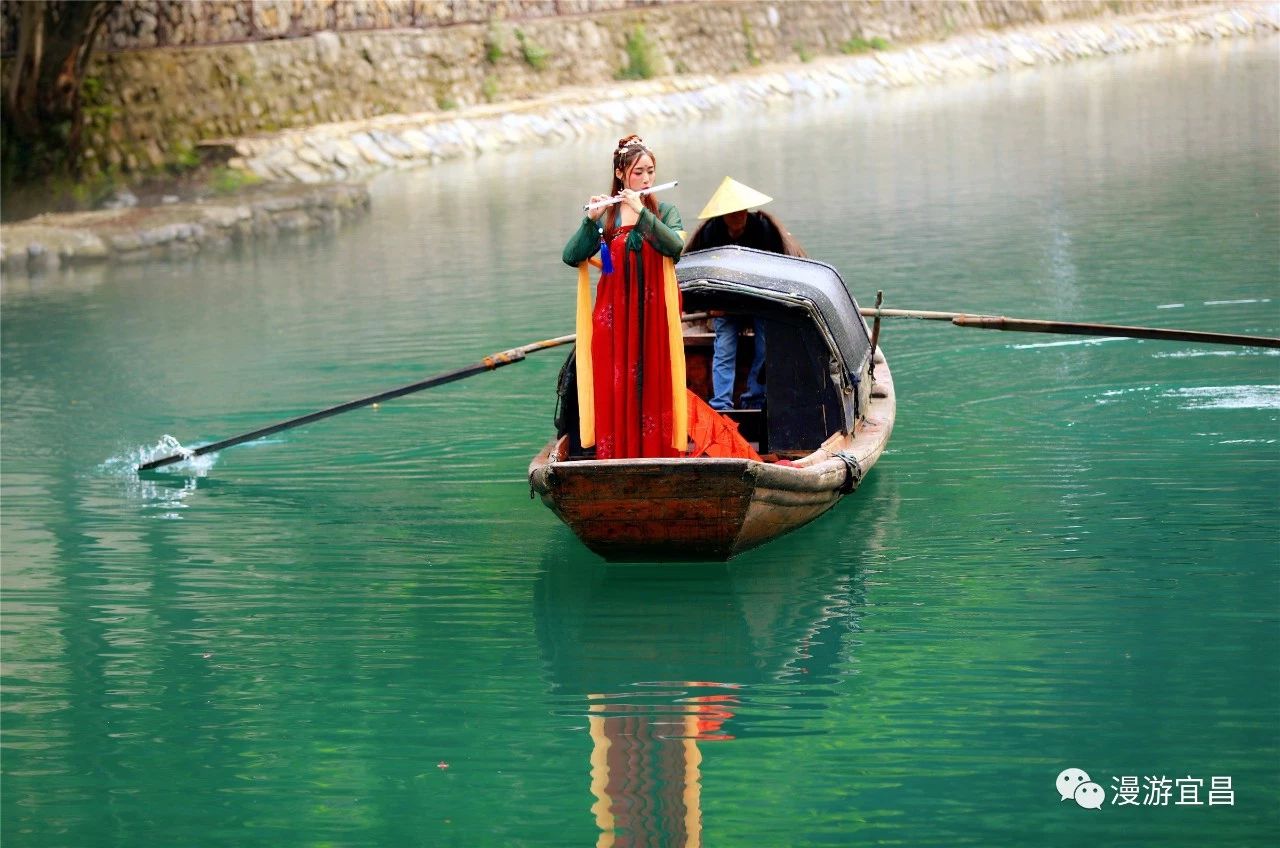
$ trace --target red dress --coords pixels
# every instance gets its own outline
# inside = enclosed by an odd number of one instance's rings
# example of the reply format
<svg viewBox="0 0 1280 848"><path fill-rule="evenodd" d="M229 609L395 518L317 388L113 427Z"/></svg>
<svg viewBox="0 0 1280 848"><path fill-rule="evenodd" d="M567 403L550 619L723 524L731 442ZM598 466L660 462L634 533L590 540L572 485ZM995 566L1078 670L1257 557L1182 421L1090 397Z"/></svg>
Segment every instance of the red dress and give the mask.
<svg viewBox="0 0 1280 848"><path fill-rule="evenodd" d="M592 354L596 414L596 454L598 458L673 457L682 455L671 443L673 421L670 350L668 344L668 321L662 287L664 257L646 241L640 252L626 250L626 242L633 226L619 228L609 246L614 272L600 277L593 314Z"/></svg>

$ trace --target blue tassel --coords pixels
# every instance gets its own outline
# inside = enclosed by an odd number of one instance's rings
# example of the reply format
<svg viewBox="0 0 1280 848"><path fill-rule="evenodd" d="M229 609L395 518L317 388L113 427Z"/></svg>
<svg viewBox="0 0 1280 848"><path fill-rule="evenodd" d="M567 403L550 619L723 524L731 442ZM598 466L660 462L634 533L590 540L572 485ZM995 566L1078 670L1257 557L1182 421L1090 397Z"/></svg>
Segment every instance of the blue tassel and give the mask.
<svg viewBox="0 0 1280 848"><path fill-rule="evenodd" d="M611 258L611 253L602 236L600 244L601 267L603 274L612 274L614 271Z"/></svg>

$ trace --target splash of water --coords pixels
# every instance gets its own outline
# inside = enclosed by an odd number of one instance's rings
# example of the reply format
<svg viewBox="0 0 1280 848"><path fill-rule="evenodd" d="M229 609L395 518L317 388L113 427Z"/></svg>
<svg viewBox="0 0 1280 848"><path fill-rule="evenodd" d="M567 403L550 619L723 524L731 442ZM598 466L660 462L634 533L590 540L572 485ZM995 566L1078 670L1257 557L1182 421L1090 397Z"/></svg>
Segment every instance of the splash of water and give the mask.
<svg viewBox="0 0 1280 848"><path fill-rule="evenodd" d="M187 476L204 477L210 472L216 463L217 453L209 454L197 457L192 455L194 449L183 446L174 436L166 434L154 445L134 448L119 456L111 457L103 463L102 469L110 473L121 473L136 476L139 466L155 459L176 454L185 455L183 460L156 470L177 472Z"/></svg>
<svg viewBox="0 0 1280 848"><path fill-rule="evenodd" d="M103 462L99 467L100 472L120 479L125 497L143 505L147 513L164 520L176 520L182 517L181 511L189 507L188 499L197 489L197 480L206 476L216 462L216 453L198 457L190 456L192 449L184 447L176 438L166 434L155 445L132 448ZM137 469L142 464L157 458L176 453L184 454L188 457L161 470L176 472L165 479L139 476Z"/></svg>

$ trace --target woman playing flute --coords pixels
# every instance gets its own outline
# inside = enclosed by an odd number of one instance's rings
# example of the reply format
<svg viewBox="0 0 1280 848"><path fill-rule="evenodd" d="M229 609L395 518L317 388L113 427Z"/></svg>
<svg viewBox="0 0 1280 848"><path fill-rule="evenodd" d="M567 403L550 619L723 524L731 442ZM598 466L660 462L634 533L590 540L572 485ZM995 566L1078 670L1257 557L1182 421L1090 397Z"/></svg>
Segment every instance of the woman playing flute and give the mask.
<svg viewBox="0 0 1280 848"><path fill-rule="evenodd" d="M657 160L638 135L621 138L613 154L613 180L609 195L591 196L587 214L563 251L563 261L579 268L578 387L583 446L595 445L597 458L670 457L683 455L687 448L688 418L679 294L672 265L683 249L683 229L679 213L672 203L659 203L653 193L639 195L653 186ZM591 310L586 261L603 247L605 253L595 304ZM619 204L601 205L616 195L622 196Z"/></svg>
<svg viewBox="0 0 1280 848"><path fill-rule="evenodd" d="M686 386L680 298L673 261L682 253L684 235L680 216L674 205L657 202L653 193L656 158L637 135L622 138L613 154L614 177L609 196L594 195L586 206L588 214L564 249L563 261L579 268L577 327L577 382L582 446L595 446L597 459L692 456L732 456L760 459L732 422L720 416ZM587 260L601 249L602 273L592 309ZM609 203L616 195L622 198L618 204Z"/></svg>

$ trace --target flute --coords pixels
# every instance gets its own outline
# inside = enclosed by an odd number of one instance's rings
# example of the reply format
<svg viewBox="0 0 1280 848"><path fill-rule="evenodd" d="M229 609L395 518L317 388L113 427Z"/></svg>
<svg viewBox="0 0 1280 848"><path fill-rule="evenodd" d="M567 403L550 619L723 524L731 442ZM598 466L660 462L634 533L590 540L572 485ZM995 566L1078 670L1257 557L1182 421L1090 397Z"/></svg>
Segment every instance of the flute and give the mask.
<svg viewBox="0 0 1280 848"><path fill-rule="evenodd" d="M584 205L584 211L590 212L621 202L623 198L620 194L596 203ZM637 192L637 195L642 196L652 193L672 188L678 186L678 181L672 181L670 182L658 185Z"/></svg>

